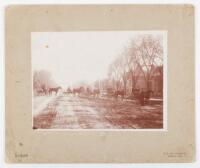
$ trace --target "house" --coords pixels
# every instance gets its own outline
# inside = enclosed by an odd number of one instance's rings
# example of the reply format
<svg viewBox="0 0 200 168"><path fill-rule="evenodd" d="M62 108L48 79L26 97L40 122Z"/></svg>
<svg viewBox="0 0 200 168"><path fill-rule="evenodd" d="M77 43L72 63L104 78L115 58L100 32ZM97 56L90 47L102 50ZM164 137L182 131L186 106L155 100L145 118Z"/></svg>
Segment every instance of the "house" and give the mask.
<svg viewBox="0 0 200 168"><path fill-rule="evenodd" d="M140 89L146 90L148 89L152 91L154 96L162 96L163 94L163 67L161 66L159 66L154 68L151 78L149 81L148 85L149 85L147 89L147 81L145 79L143 74L141 72L137 77L136 84L134 89L142 90ZM132 83L131 78L129 73L127 82L126 93L129 95L131 95L132 91Z"/></svg>

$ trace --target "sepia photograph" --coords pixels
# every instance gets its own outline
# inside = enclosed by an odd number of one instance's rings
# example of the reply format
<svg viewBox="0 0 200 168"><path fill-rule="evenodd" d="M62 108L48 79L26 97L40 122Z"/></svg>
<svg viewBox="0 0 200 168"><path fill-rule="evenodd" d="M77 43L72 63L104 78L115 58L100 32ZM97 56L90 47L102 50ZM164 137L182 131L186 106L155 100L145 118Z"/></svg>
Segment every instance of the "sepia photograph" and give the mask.
<svg viewBox="0 0 200 168"><path fill-rule="evenodd" d="M164 129L165 116L164 109L166 95L165 90L166 77L165 70L167 43L167 36L165 31L85 31L80 32L31 32L31 39L32 80L32 129L78 129L135 129Z"/></svg>
<svg viewBox="0 0 200 168"><path fill-rule="evenodd" d="M195 75L195 15L196 11L194 5L184 4L180 5L176 4L144 4L60 4L46 5L13 5L6 7L5 14L5 128L5 160L7 164L71 164L101 164L124 164L128 163L133 164L168 163L172 164L187 163L195 163L196 156L196 118L195 114L196 108Z"/></svg>

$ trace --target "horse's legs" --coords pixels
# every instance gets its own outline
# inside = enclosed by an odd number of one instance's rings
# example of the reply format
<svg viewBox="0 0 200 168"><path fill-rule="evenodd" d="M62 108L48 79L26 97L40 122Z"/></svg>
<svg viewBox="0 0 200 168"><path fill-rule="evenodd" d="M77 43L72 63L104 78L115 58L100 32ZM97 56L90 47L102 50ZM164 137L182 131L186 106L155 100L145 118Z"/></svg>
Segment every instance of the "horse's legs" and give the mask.
<svg viewBox="0 0 200 168"><path fill-rule="evenodd" d="M118 101L118 95L115 96L116 101Z"/></svg>

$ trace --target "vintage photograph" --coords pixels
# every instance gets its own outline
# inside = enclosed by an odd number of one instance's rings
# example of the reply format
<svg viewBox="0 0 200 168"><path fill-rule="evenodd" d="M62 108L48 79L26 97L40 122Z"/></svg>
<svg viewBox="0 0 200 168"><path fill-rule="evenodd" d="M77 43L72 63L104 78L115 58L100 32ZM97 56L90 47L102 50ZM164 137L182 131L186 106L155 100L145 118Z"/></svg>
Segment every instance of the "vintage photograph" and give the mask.
<svg viewBox="0 0 200 168"><path fill-rule="evenodd" d="M80 32L31 32L31 39L32 78L32 125L33 129L163 129L165 120L164 115L164 101L165 96L164 85L166 77L164 72L165 66L167 42L166 32L160 31L84 31Z"/></svg>

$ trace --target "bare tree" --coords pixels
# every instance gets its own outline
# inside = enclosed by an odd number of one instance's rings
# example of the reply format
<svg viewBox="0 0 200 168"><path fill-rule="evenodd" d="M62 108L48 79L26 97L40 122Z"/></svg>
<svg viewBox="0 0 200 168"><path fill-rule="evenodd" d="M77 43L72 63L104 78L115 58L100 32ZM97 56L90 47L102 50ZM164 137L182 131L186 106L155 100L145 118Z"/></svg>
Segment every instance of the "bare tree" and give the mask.
<svg viewBox="0 0 200 168"><path fill-rule="evenodd" d="M118 60L115 60L111 65L110 63L109 72L109 78L112 80L113 86L116 90L119 90L120 86L120 81L121 77L120 70L120 65Z"/></svg>
<svg viewBox="0 0 200 168"><path fill-rule="evenodd" d="M145 83L148 90L150 89L150 81L153 77L156 67L161 66L162 66L163 62L163 48L161 42L162 40L160 36L146 35L138 35L136 38L132 39L132 40L129 46L124 48L124 50L120 56L115 60L113 62L110 66L109 69L109 78L112 82L113 83L113 87L117 89L118 91L123 82L123 86L125 94L126 94L127 83L128 79L130 76L131 82L131 91L132 95L133 95L137 85L137 82L140 76L143 76L144 78ZM126 75L129 74L129 77Z"/></svg>
<svg viewBox="0 0 200 168"><path fill-rule="evenodd" d="M123 85L123 89L125 96L126 94L127 85L128 75L127 77L128 72L128 68L124 53L121 53L123 54L119 57L118 57L116 61L118 66L118 71L120 72L118 72L120 76L120 80L122 81Z"/></svg>
<svg viewBox="0 0 200 168"><path fill-rule="evenodd" d="M130 45L129 48L126 48L126 54L124 58L126 66L128 70L129 74L131 78L131 93L134 94L134 90L135 90L138 79L140 75L140 71L139 58L136 52L137 48L135 41L133 40Z"/></svg>
<svg viewBox="0 0 200 168"><path fill-rule="evenodd" d="M135 51L139 59L139 63L138 64L143 75L146 83L147 89L150 89L150 81L152 78L155 71L155 68L160 65L162 65L163 59L163 50L160 37L158 37L151 35L142 35L144 36L140 36L138 40L138 44L136 44Z"/></svg>
<svg viewBox="0 0 200 168"><path fill-rule="evenodd" d="M38 90L45 89L50 87L54 87L56 84L52 78L51 73L47 71L43 70L39 70L41 71L34 71L33 78L33 89L37 91Z"/></svg>

